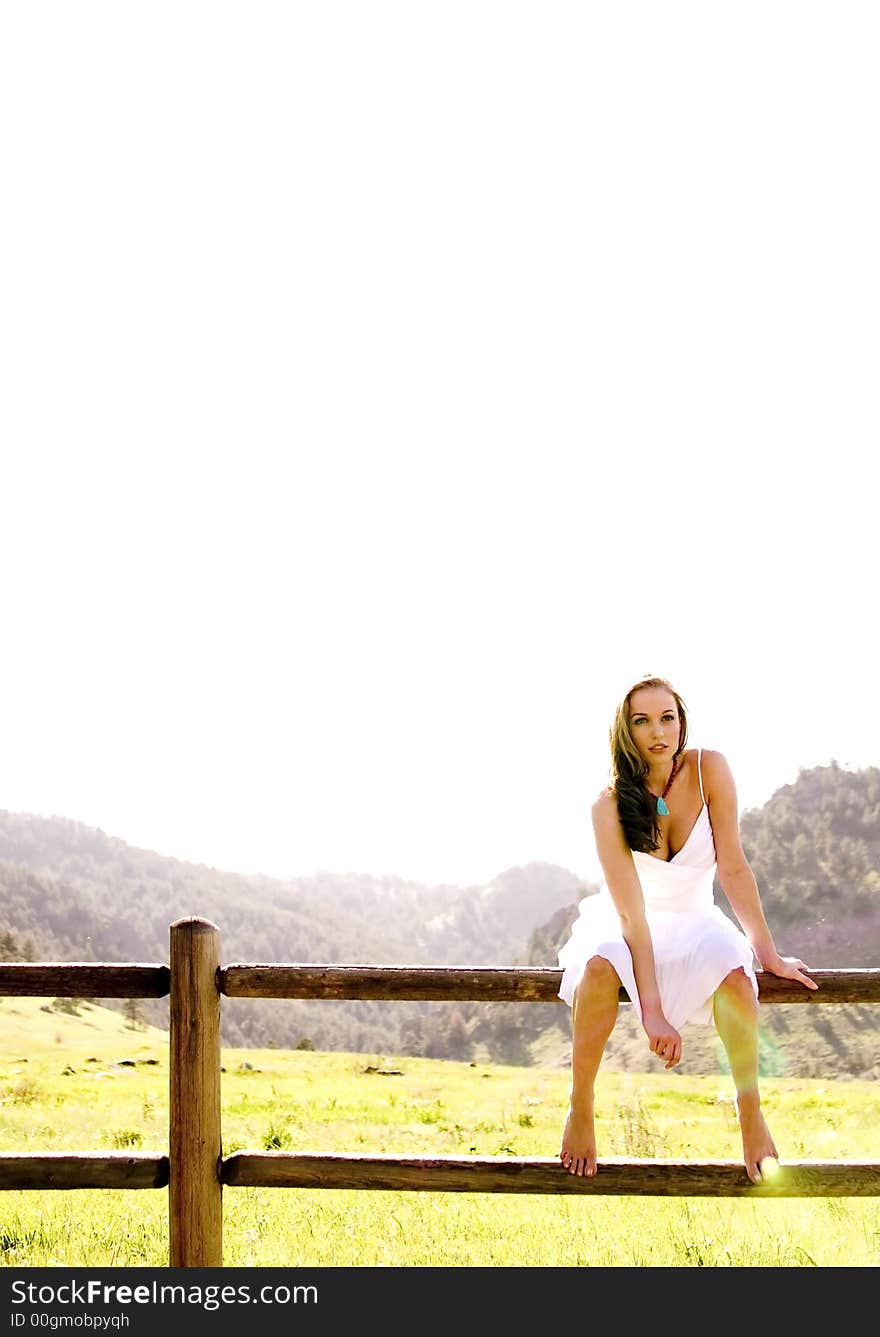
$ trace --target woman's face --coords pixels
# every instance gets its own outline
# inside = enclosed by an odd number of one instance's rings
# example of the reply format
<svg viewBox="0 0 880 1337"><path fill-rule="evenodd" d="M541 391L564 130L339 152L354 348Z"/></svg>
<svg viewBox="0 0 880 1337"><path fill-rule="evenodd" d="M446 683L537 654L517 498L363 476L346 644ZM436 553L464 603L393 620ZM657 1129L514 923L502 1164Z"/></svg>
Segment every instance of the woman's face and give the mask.
<svg viewBox="0 0 880 1337"><path fill-rule="evenodd" d="M674 697L663 687L640 688L631 695L629 707L629 724L631 735L642 758L649 766L671 761L679 744L680 732L680 718Z"/></svg>

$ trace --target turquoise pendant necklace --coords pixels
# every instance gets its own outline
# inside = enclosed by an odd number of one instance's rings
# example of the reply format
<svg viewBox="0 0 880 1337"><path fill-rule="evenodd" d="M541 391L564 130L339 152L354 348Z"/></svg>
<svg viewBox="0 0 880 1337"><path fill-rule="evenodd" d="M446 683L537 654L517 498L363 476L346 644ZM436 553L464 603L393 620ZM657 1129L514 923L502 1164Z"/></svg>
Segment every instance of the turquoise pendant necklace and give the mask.
<svg viewBox="0 0 880 1337"><path fill-rule="evenodd" d="M669 815L669 809L665 801L677 772L678 762L676 757L673 763L672 771L662 794L656 798L656 812L660 815Z"/></svg>

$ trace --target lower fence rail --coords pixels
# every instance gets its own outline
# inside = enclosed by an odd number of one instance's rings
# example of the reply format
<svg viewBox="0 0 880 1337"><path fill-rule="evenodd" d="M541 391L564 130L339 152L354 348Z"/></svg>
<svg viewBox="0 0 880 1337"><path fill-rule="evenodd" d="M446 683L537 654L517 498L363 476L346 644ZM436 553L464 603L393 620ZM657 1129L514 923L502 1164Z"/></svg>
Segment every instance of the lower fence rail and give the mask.
<svg viewBox="0 0 880 1337"><path fill-rule="evenodd" d="M833 1197L880 1195L880 1161L805 1161L780 1163L778 1169L759 1184L751 1183L741 1162L721 1160L702 1162L629 1158L603 1159L595 1177L571 1175L556 1159L500 1157L429 1157L382 1155L237 1152L225 1157L220 1165L223 1185L282 1188L369 1189L390 1191L491 1192L592 1195Z"/></svg>

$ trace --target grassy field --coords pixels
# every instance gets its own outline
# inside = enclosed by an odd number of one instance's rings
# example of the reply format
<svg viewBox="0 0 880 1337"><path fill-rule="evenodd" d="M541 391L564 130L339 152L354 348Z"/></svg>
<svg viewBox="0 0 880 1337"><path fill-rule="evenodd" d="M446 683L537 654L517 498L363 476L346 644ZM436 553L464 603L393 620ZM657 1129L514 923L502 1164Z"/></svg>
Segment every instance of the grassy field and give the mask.
<svg viewBox="0 0 880 1337"><path fill-rule="evenodd" d="M235 1188L224 1189L224 1263L231 1266L595 1266L876 1266L880 1257L879 1199L695 1199ZM223 1150L356 1151L408 1154L556 1156L567 1102L568 1072L558 1068L519 1068L373 1055L226 1049L222 1085ZM168 1084L167 1034L157 1030L132 1030L120 1014L85 1003L73 1016L41 999L0 999L0 1151L167 1150ZM7 1266L166 1266L168 1261L167 1190L0 1192L0 1257ZM598 1085L600 1154L728 1160L741 1154L729 1078L601 1072ZM763 1081L765 1103L782 1159L877 1159L880 1101L875 1083L768 1078ZM368 1068L400 1069L399 1075L382 1075Z"/></svg>

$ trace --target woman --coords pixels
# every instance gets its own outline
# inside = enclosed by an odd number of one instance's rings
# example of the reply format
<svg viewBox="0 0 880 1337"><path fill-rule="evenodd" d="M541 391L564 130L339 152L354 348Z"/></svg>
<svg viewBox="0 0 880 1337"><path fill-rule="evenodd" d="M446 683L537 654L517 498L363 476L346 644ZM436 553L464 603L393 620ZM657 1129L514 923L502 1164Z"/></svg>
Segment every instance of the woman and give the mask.
<svg viewBox="0 0 880 1337"><path fill-rule="evenodd" d="M592 1176L598 1171L593 1104L595 1078L618 1012L618 989L624 987L646 1033L651 1051L669 1070L679 1063L682 1051L681 1027L688 1022L715 1025L730 1060L746 1170L751 1182L761 1182L761 1162L778 1160L775 1145L761 1109L758 1081L758 990L753 957L764 971L817 988L802 961L779 955L762 909L756 880L740 843L735 781L721 752L687 748L687 715L681 698L665 678L644 677L629 690L618 707L611 731L612 783L592 805L593 830L605 883L599 894L585 898L558 962L564 968L558 996L572 1007L572 1088L559 1159L571 1174ZM713 901L716 872L744 935Z"/></svg>

